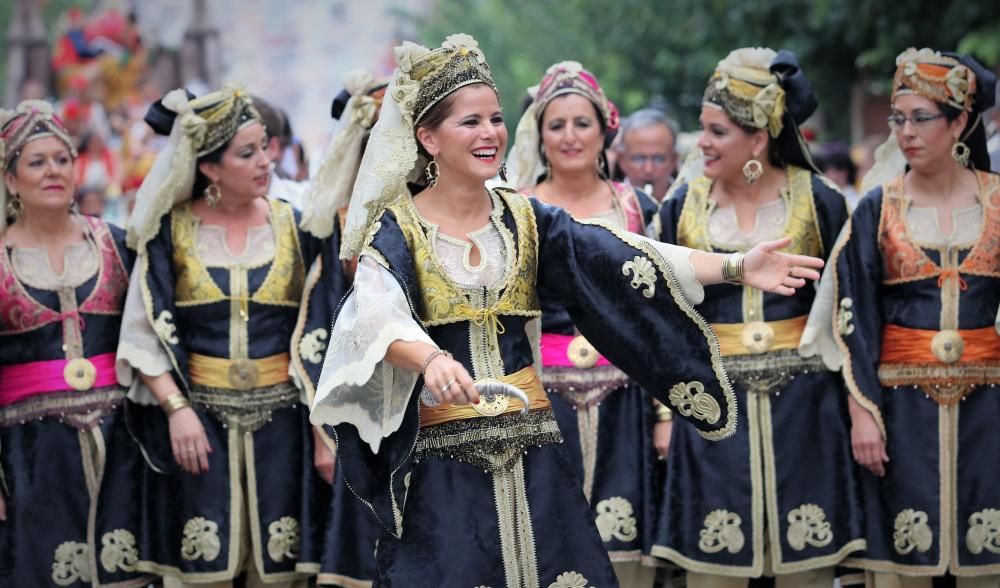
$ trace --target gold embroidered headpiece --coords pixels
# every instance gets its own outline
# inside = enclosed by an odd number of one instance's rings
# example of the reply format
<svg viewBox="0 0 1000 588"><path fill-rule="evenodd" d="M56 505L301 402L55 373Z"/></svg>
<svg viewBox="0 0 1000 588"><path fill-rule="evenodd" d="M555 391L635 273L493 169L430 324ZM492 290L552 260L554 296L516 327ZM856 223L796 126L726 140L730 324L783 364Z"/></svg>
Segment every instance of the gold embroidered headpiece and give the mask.
<svg viewBox="0 0 1000 588"><path fill-rule="evenodd" d="M37 100L27 100L20 103L14 111L0 111L0 170L6 170L10 162L15 158L26 143L47 137L55 137L65 144L71 155L75 160L77 152L72 140L59 117L54 114L52 107L49 103Z"/></svg>
<svg viewBox="0 0 1000 588"><path fill-rule="evenodd" d="M191 138L198 158L211 153L227 143L242 128L253 121L263 124L259 113L254 107L250 96L241 85L231 84L220 90L192 100L189 105L196 115L184 120L184 130Z"/></svg>
<svg viewBox="0 0 1000 588"><path fill-rule="evenodd" d="M537 105L536 118L540 118L549 102L557 96L573 93L580 95L591 101L600 112L605 122L607 130L611 132L616 131L619 127L619 113L615 105L608 99L595 76L576 61L565 61L553 65L548 70L539 85L535 98Z"/></svg>
<svg viewBox="0 0 1000 588"><path fill-rule="evenodd" d="M896 60L897 67L893 80L893 101L898 95L916 94L942 104L946 104L960 110L972 111L976 92L977 80L972 70L957 59L940 53L928 48L916 49L911 47L898 56Z"/></svg>
<svg viewBox="0 0 1000 588"><path fill-rule="evenodd" d="M746 48L733 51L719 63L706 88L703 101L720 107L734 120L743 126L760 129L767 129L771 137L776 138L782 132L785 109L785 90L781 87L779 77L770 71L769 65L777 55L773 50L761 48Z"/></svg>
<svg viewBox="0 0 1000 588"><path fill-rule="evenodd" d="M447 96L462 87L477 83L485 83L500 95L483 52L479 49L478 44L471 36L464 34L455 34L448 37L441 47L430 51L412 60L399 63L400 72L420 85L411 110L414 125L418 124L428 110Z"/></svg>

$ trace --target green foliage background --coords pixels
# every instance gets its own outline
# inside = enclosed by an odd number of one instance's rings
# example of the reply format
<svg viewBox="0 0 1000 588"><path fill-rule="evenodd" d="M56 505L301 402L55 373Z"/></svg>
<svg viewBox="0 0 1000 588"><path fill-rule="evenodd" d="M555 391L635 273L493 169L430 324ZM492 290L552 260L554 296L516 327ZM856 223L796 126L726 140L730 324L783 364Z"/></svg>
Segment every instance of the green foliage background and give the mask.
<svg viewBox="0 0 1000 588"><path fill-rule="evenodd" d="M662 0L432 0L430 12L418 19L421 41L434 47L449 33L464 32L475 36L489 59L502 94L510 125L515 125L525 87L538 83L547 66L562 60L577 60L597 75L608 94L626 114L649 103L651 99L663 100L686 129L695 128L704 84L717 62L733 49L752 45L794 50L817 91L826 124L824 139L848 139L851 88L857 81L876 94L887 92L897 54L910 46L970 52L995 69L1000 63L1000 3L993 0Z"/></svg>

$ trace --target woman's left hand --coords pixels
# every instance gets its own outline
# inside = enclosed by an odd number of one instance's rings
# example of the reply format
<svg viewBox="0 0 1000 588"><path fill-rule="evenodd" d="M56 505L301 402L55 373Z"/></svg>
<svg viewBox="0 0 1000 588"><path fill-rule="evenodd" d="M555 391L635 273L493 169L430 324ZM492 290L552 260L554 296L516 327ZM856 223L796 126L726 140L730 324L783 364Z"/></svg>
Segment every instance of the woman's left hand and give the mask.
<svg viewBox="0 0 1000 588"><path fill-rule="evenodd" d="M336 457L331 449L324 440L325 434L320 431L321 430L313 426L314 446L314 465L321 476L327 483L332 485L335 471Z"/></svg>
<svg viewBox="0 0 1000 588"><path fill-rule="evenodd" d="M791 238L787 238L760 243L744 255L743 267L743 283L761 290L787 296L793 295L796 289L805 286L807 280L819 280L820 276L819 270L825 265L822 259L808 256L780 253L779 250L791 244Z"/></svg>

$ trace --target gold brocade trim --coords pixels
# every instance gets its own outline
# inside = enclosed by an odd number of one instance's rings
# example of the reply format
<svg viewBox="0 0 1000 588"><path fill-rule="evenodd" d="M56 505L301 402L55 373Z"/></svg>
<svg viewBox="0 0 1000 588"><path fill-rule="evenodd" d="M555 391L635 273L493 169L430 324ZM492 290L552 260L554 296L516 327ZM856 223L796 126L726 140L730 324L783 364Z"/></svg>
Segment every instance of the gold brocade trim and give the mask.
<svg viewBox="0 0 1000 588"><path fill-rule="evenodd" d="M200 221L193 215L190 201L176 206L171 213L171 232L173 248L173 265L176 277L175 292L177 306L200 305L234 299L246 306L247 298L256 303L295 307L299 305L305 280L305 268L298 239L298 233L291 205L279 200L269 200L269 217L275 241L275 252L263 284L252 294L234 291L227 297L211 276L207 266L197 253L197 227ZM253 267L236 266L228 269L245 273Z"/></svg>
<svg viewBox="0 0 1000 588"><path fill-rule="evenodd" d="M786 207L786 222L781 234L792 238L792 243L785 249L790 253L823 257L824 253L812 187L812 173L805 169L789 165L786 169L787 181L787 188L780 193ZM709 231L709 220L716 204L711 198L712 181L706 177L700 176L690 182L680 216L677 229L678 244L692 248L710 252L716 248Z"/></svg>
<svg viewBox="0 0 1000 588"><path fill-rule="evenodd" d="M494 473L509 470L528 447L562 442L563 438L551 410L539 410L523 415L511 414L489 419L470 419L453 421L432 427L420 429L415 448L415 461L432 458L457 460Z"/></svg>
<svg viewBox="0 0 1000 588"><path fill-rule="evenodd" d="M623 230L605 221L591 219L576 222L580 224L597 226L609 231L623 243L641 251L652 260L662 276L675 303L699 328L705 338L710 350L712 368L725 398L727 409L727 420L722 427L714 431L697 430L700 436L709 440L720 440L732 436L736 429L737 400L728 376L723 365L719 343L710 326L687 299L671 265L649 241Z"/></svg>
<svg viewBox="0 0 1000 588"><path fill-rule="evenodd" d="M411 197L403 194L388 208L395 217L413 256L417 282L421 285L422 311L421 319L425 326L439 325L465 321L479 320L479 316L469 303L460 286L456 285L441 265L423 229ZM518 237L516 262L502 287L503 294L496 302L493 316L483 316L482 321L497 321L496 315L540 316L540 306L535 288L538 262L538 245L537 228L532 208L527 199L513 192L497 191L496 206L506 206L514 218Z"/></svg>
<svg viewBox="0 0 1000 588"><path fill-rule="evenodd" d="M246 432L253 432L269 422L274 411L296 405L300 399L299 391L292 383L287 381L276 385L245 390L237 390L226 388L215 388L197 385L193 386L189 398L193 405L208 410L222 423L231 428Z"/></svg>
<svg viewBox="0 0 1000 588"><path fill-rule="evenodd" d="M123 403L126 396L126 390L117 385L89 390L85 392L71 391L39 394L5 407L0 412L0 428L12 426L32 420L46 418L54 418L79 430L91 429L102 418L112 412Z"/></svg>
<svg viewBox="0 0 1000 588"><path fill-rule="evenodd" d="M459 420L494 417L499 415L520 412L524 407L520 401L512 403L507 395L493 395L492 399L483 394L478 405L441 404L436 407L421 403L420 410L420 428L428 428ZM510 375L503 376L495 380L511 385L525 392L529 399L529 410L533 411L550 409L551 404L543 389L538 375L533 366L528 366ZM485 380L476 380L477 385Z"/></svg>
<svg viewBox="0 0 1000 588"><path fill-rule="evenodd" d="M524 586L538 586L539 582L533 530L527 494L524 471L523 456L519 453L511 468L502 472L493 472L494 497L497 514L506 583L509 588L520 588Z"/></svg>
<svg viewBox="0 0 1000 588"><path fill-rule="evenodd" d="M600 411L598 406L593 404L580 407L576 407L577 423L583 470L583 492L588 503L591 503L596 470Z"/></svg>
<svg viewBox="0 0 1000 588"><path fill-rule="evenodd" d="M776 393L780 395L782 389L798 375L827 371L820 356L802 357L795 348L758 355L735 355L724 358L726 368L732 379L746 388L748 392L760 394Z"/></svg>
<svg viewBox="0 0 1000 588"><path fill-rule="evenodd" d="M83 358L83 344L80 321L75 289L71 288L59 288L58 293L61 314L65 317L62 321L63 333L63 349L66 359Z"/></svg>
<svg viewBox="0 0 1000 588"><path fill-rule="evenodd" d="M1000 362L970 362L950 365L937 363L930 364L894 363L881 363L878 367L878 374L881 384L886 387L917 386L927 395L942 405L955 405L978 387L992 385L1000 381Z"/></svg>
<svg viewBox="0 0 1000 588"><path fill-rule="evenodd" d="M634 513L633 505L625 498L616 496L598 502L596 509L597 514L595 522L602 540L606 543L616 539L622 542L634 541L638 535L637 523Z"/></svg>
<svg viewBox="0 0 1000 588"><path fill-rule="evenodd" d="M190 353L189 358L190 377L192 384L205 387L243 390L278 385L289 380L288 370L290 359L289 353L281 353L258 359L230 359L213 357L195 353Z"/></svg>

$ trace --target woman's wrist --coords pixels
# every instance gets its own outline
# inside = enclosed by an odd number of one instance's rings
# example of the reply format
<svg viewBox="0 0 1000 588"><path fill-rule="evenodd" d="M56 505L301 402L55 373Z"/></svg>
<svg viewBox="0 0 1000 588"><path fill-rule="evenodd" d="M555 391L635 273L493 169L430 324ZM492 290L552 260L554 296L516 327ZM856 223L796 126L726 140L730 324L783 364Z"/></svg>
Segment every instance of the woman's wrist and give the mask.
<svg viewBox="0 0 1000 588"><path fill-rule="evenodd" d="M451 358L452 354L448 351L439 348L430 352L421 364L419 372L422 376L424 374L427 368L434 359L442 355Z"/></svg>
<svg viewBox="0 0 1000 588"><path fill-rule="evenodd" d="M159 404L168 418L180 410L191 407L191 405L187 398L178 392L170 395L163 399Z"/></svg>
<svg viewBox="0 0 1000 588"><path fill-rule="evenodd" d="M742 283L744 278L744 264L745 254L738 252L725 255L722 266L722 278L723 282L732 283Z"/></svg>

